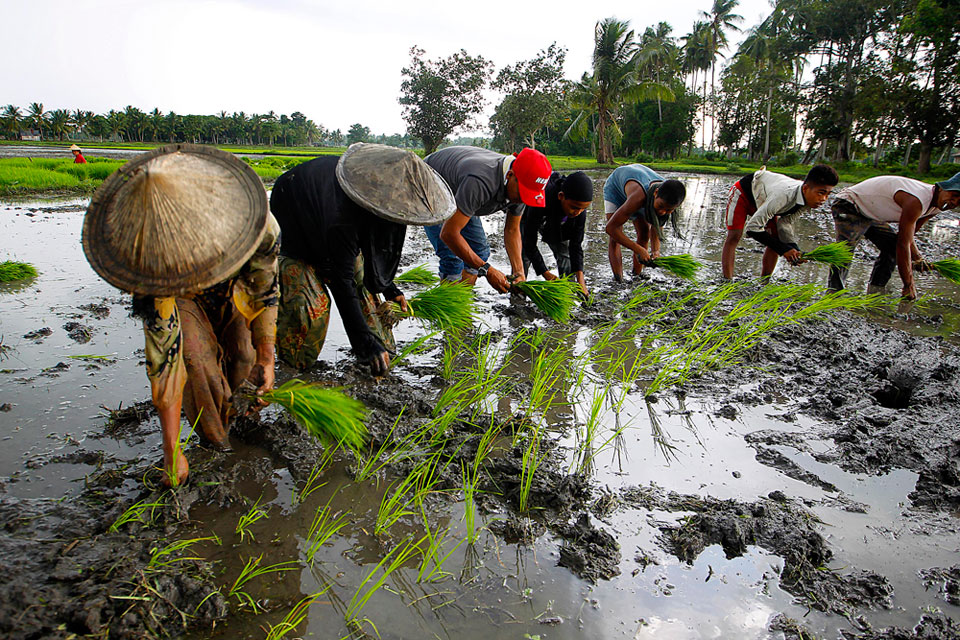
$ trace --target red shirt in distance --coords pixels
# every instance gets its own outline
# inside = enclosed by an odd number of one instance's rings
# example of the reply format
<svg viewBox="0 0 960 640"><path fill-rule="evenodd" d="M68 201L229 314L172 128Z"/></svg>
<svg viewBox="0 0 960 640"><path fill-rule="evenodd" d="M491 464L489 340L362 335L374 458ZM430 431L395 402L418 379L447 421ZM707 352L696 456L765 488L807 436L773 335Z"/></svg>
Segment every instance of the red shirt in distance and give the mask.
<svg viewBox="0 0 960 640"><path fill-rule="evenodd" d="M75 158L74 163L87 163L81 152L76 152L75 154Z"/></svg>

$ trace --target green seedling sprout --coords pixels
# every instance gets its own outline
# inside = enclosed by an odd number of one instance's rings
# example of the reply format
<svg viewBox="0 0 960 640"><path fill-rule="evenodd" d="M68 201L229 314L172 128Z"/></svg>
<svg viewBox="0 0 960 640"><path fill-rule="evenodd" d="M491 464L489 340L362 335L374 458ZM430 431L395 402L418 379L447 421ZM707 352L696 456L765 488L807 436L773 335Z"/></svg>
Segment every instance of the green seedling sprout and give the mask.
<svg viewBox="0 0 960 640"><path fill-rule="evenodd" d="M304 598L291 609L281 622L276 625L269 625L265 640L280 640L296 630L305 620L309 611L309 607L322 595L329 589L329 585L320 591Z"/></svg>
<svg viewBox="0 0 960 640"><path fill-rule="evenodd" d="M663 256L653 259L647 262L648 266L665 270L681 278L689 280L694 279L696 273L703 265L688 254L678 254L680 255Z"/></svg>
<svg viewBox="0 0 960 640"><path fill-rule="evenodd" d="M820 246L808 252L801 253L801 257L805 260L818 262L839 268L846 267L851 263L853 256L850 246L846 241L840 241Z"/></svg>
<svg viewBox="0 0 960 640"><path fill-rule="evenodd" d="M524 451L521 466L521 473L519 493L519 512L526 513L529 507L529 499L532 486L535 475L541 464L546 457L546 453L541 454L540 431L538 426L529 435L529 441Z"/></svg>
<svg viewBox="0 0 960 640"><path fill-rule="evenodd" d="M326 483L319 481L325 470L332 461L335 454L339 447L339 443L335 444L337 445L325 447L323 453L320 458L314 465L303 487L298 491L294 490L293 499L294 505L303 504L310 494L326 485Z"/></svg>
<svg viewBox="0 0 960 640"><path fill-rule="evenodd" d="M361 621L356 618L372 596L382 588L393 573L418 553L421 553L421 545L425 542L426 537L415 541L411 538L393 548L374 568L364 579L351 599L344 617L348 627L359 628ZM368 618L363 621L370 623L374 630L379 635L375 626Z"/></svg>
<svg viewBox="0 0 960 640"><path fill-rule="evenodd" d="M12 282L29 279L37 276L38 272L32 265L28 263L7 260L0 263L0 283Z"/></svg>
<svg viewBox="0 0 960 640"><path fill-rule="evenodd" d="M172 464L170 468L164 467L163 471L165 474L171 491L176 490L180 483L178 473L178 463L182 448L194 433L203 413L203 407L200 407L197 416L192 425L190 430L185 438L178 440L177 444L174 448L172 459Z"/></svg>
<svg viewBox="0 0 960 640"><path fill-rule="evenodd" d="M249 558L227 594L227 598L236 598L240 606L248 606L257 614L259 609L253 597L243 589L249 582L258 577L271 574L297 570L299 566L297 562L290 561L264 566L260 566L264 554L260 554L257 558Z"/></svg>
<svg viewBox="0 0 960 640"><path fill-rule="evenodd" d="M386 452L393 442L393 437L399 424L404 412L407 409L405 404L401 409L390 430L387 436L383 441L378 449L374 452L372 446L366 456L358 456L359 467L356 473L356 482L361 483L372 477L376 477L379 485L378 472L385 467L392 461L391 457L386 456Z"/></svg>
<svg viewBox="0 0 960 640"><path fill-rule="evenodd" d="M217 545L221 545L221 540L217 535L202 537L184 540L179 540L162 547L153 547L150 551L151 557L147 565L147 569L152 570L156 570L168 567L180 562L203 560L198 556L184 556L172 557L182 551L187 551L195 544L206 541L210 541Z"/></svg>
<svg viewBox="0 0 960 640"><path fill-rule="evenodd" d="M375 535L380 536L387 532L399 519L415 513L408 509L408 493L414 489L418 478L416 473L411 473L403 479L392 484L384 494L378 512L374 530Z"/></svg>
<svg viewBox="0 0 960 640"><path fill-rule="evenodd" d="M349 523L352 515L349 511L334 517L330 506L333 496L331 496L326 505L319 508L308 531L306 555L310 566L314 564L316 555L329 540Z"/></svg>
<svg viewBox="0 0 960 640"><path fill-rule="evenodd" d="M525 295L546 315L555 321L565 323L570 320L572 310L578 298L580 291L579 284L568 276L551 280L522 281L511 285L511 291L516 291Z"/></svg>
<svg viewBox="0 0 960 640"><path fill-rule="evenodd" d="M441 330L462 331L468 329L472 325L477 314L473 288L465 283L454 283L442 282L419 293L407 300L408 311L404 313L397 308L396 312L403 317L412 317Z"/></svg>
<svg viewBox="0 0 960 640"><path fill-rule="evenodd" d="M390 369L408 360L410 357L422 354L430 348L429 341L436 336L439 332L432 332L419 337L402 348L390 362Z"/></svg>
<svg viewBox="0 0 960 640"><path fill-rule="evenodd" d="M108 531L114 533L118 532L121 527L131 522L138 522L145 525L152 523L154 520L154 511L165 506L163 502L154 502L148 503L144 501L138 501L125 510L109 527ZM148 509L150 514L148 519L145 517Z"/></svg>
<svg viewBox="0 0 960 640"><path fill-rule="evenodd" d="M246 513L241 515L235 529L235 533L240 535L242 543L248 534L252 541L256 539L250 528L253 524L260 520L269 517L266 510L260 506L261 495Z"/></svg>
<svg viewBox="0 0 960 640"><path fill-rule="evenodd" d="M433 285L439 282L439 277L429 270L427 265L423 264L412 268L394 278L394 283L404 283L422 285Z"/></svg>
<svg viewBox="0 0 960 640"><path fill-rule="evenodd" d="M449 529L434 531L430 529L426 513L421 508L421 513L425 531L425 535L423 539L427 544L426 548L421 551L421 563L418 573L417 582L428 582L432 580L449 574L443 570L443 566L448 559L465 540L460 540L452 549L442 556L441 555L443 545L449 534Z"/></svg>
<svg viewBox="0 0 960 640"><path fill-rule="evenodd" d="M931 262L930 266L941 276L946 278L956 284L960 284L960 259L952 258Z"/></svg>
<svg viewBox="0 0 960 640"><path fill-rule="evenodd" d="M368 434L365 422L369 413L362 402L345 394L341 390L299 380L291 379L279 387L265 393L258 397L268 402L279 404L290 413L303 428L329 446L341 443L356 452L364 445Z"/></svg>

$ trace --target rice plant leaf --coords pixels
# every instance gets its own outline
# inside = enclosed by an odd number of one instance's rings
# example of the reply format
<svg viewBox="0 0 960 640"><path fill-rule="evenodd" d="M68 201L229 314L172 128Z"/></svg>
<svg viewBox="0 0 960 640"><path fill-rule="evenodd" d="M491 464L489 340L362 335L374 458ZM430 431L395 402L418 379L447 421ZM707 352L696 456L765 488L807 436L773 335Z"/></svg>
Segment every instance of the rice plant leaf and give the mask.
<svg viewBox="0 0 960 640"><path fill-rule="evenodd" d="M465 283L454 283L442 282L419 293L407 300L408 310L403 316L416 318L439 329L460 331L469 328L477 316L473 288Z"/></svg>
<svg viewBox="0 0 960 640"><path fill-rule="evenodd" d="M423 285L433 285L439 282L439 277L430 271L426 265L418 265L399 275L394 278L394 283L403 283Z"/></svg>
<svg viewBox="0 0 960 640"><path fill-rule="evenodd" d="M0 263L0 283L24 280L35 277L38 273L36 269L28 263L19 262L7 260Z"/></svg>
<svg viewBox="0 0 960 640"><path fill-rule="evenodd" d="M555 321L565 323L570 320L572 310L577 300L580 290L579 284L570 277L566 276L552 280L542 280L518 282L511 285L511 289L526 295L542 312Z"/></svg>
<svg viewBox="0 0 960 640"><path fill-rule="evenodd" d="M690 280L694 278L697 270L703 265L688 254L679 254L670 256L662 256L649 261L647 264L652 267L663 269L679 277Z"/></svg>
<svg viewBox="0 0 960 640"><path fill-rule="evenodd" d="M366 441L368 433L365 423L369 412L362 402L345 394L340 389L327 387L314 383L308 383L295 378L260 396L264 400L281 405L310 433L330 445L341 443L358 452Z"/></svg>
<svg viewBox="0 0 960 640"><path fill-rule="evenodd" d="M954 258L950 258L931 263L931 267L941 276L946 278L952 282L960 285L960 260Z"/></svg>

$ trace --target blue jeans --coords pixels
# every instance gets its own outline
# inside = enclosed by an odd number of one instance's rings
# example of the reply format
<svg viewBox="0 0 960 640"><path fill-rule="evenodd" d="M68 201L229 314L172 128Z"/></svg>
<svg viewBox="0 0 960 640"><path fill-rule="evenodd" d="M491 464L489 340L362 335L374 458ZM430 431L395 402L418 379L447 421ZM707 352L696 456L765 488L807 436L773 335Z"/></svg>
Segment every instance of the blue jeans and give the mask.
<svg viewBox="0 0 960 640"><path fill-rule="evenodd" d="M439 259L439 271L441 278L449 280L459 280L463 270L471 274L476 275L478 270L465 266L463 261L439 238L443 223L424 227L427 236ZM489 259L490 251L489 245L481 223L477 217L471 217L468 222L461 231L461 235L478 257L485 262Z"/></svg>

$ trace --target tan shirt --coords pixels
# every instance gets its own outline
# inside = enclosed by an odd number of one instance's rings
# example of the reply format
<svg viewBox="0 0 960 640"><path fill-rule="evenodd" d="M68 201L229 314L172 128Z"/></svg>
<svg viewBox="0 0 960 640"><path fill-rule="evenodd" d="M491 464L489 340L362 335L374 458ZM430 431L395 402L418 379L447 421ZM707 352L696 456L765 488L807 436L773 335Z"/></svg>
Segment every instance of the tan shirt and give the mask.
<svg viewBox="0 0 960 640"><path fill-rule="evenodd" d="M801 189L803 182L762 168L753 174L752 189L757 206L757 210L749 219L743 232L763 232L769 221L776 217L779 240L786 244L796 244L796 236L793 225L797 216L810 209L805 203Z"/></svg>

